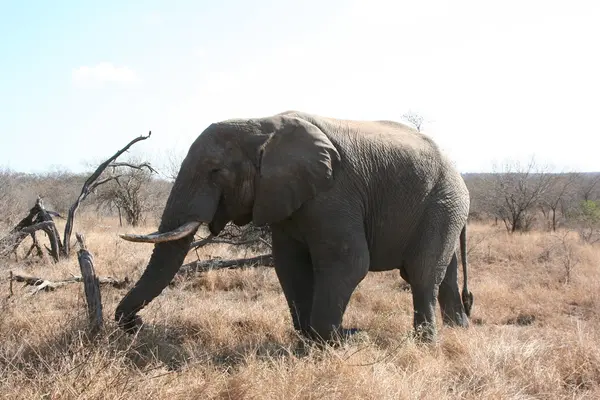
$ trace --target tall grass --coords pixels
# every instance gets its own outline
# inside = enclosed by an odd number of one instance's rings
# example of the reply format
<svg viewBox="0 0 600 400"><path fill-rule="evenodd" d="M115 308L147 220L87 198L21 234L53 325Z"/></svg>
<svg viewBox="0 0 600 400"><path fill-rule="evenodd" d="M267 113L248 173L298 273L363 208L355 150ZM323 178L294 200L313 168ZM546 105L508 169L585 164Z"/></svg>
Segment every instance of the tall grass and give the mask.
<svg viewBox="0 0 600 400"><path fill-rule="evenodd" d="M273 270L266 268L213 271L185 280L177 279L141 313L146 324L136 336L121 334L112 320L114 308L127 289L102 288L106 330L94 341L81 333L85 319L83 287L74 285L30 296L26 288L15 286L13 297L8 297L8 269L56 279L78 272L76 257L59 263L3 260L0 290L0 395L12 399L167 399L457 399L568 399L600 398L600 248L580 243L575 236L554 237L547 233L507 234L504 228L477 223L470 226L470 279L475 298L472 325L467 329L440 328L439 342L429 345L416 344L411 338L412 306L410 292L403 290L398 272L370 273L354 294L343 323L363 331L337 348L318 349L301 343L293 333L285 301ZM137 279L145 267L153 246L122 241L116 234L131 229L118 227L118 220L101 220L81 215L76 229L85 233L89 249L94 255L97 274ZM203 249L199 257L251 255L220 244ZM564 262L566 256L578 259L566 280ZM138 232L146 232L154 227L138 227Z"/></svg>

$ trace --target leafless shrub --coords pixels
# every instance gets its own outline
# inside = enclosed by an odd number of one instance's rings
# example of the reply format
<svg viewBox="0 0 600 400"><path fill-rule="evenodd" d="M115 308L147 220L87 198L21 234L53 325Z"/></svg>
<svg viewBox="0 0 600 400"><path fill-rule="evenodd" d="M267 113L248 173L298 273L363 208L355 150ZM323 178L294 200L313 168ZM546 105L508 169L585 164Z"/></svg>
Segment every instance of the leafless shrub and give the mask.
<svg viewBox="0 0 600 400"><path fill-rule="evenodd" d="M600 205L597 201L585 200L579 203L579 208L575 211L571 213L570 227L579 233L581 240L589 244L592 244L600 241Z"/></svg>
<svg viewBox="0 0 600 400"><path fill-rule="evenodd" d="M539 206L544 216L549 223L550 229L555 232L559 221L558 218L560 212L563 219L568 213L566 205L570 196L575 193L574 188L581 180L581 175L577 173L565 173L563 174L557 174L549 175L549 184L547 190L540 195Z"/></svg>
<svg viewBox="0 0 600 400"><path fill-rule="evenodd" d="M96 201L98 205L116 211L119 217L120 224L122 227L122 219L125 218L126 222L134 227L139 225L143 221L145 213L151 209L150 204L150 189L153 179L152 175L155 171L149 164L141 162L136 159L131 159L126 163L114 164L108 168L111 170L107 172L105 179L112 178L110 182L97 189L97 194Z"/></svg>
<svg viewBox="0 0 600 400"><path fill-rule="evenodd" d="M401 118L415 126L416 130L420 132L423 125L426 122L424 117L420 114L416 112L412 111L408 111L401 116Z"/></svg>
<svg viewBox="0 0 600 400"><path fill-rule="evenodd" d="M594 200L600 198L600 174L584 174L582 177L582 181L578 189L580 198L585 201Z"/></svg>
<svg viewBox="0 0 600 400"><path fill-rule="evenodd" d="M550 260L556 260L563 269L564 273L563 283L567 284L571 281L572 275L575 268L581 261L577 250L575 247L575 241L572 236L574 232L565 229L563 232L559 233L554 232L550 237L551 239L549 244L545 251L545 256Z"/></svg>
<svg viewBox="0 0 600 400"><path fill-rule="evenodd" d="M487 197L488 207L494 211L495 215L503 221L507 230L511 232L530 230L535 218L535 209L551 185L552 176L546 166L538 165L533 157L524 167L518 161L505 163L501 168L494 167L495 172L491 179L492 187L491 196Z"/></svg>
<svg viewBox="0 0 600 400"><path fill-rule="evenodd" d="M20 217L18 214L23 202L19 185L17 174L7 169L0 169L0 210L3 210L0 214L0 226L11 226L15 224Z"/></svg>

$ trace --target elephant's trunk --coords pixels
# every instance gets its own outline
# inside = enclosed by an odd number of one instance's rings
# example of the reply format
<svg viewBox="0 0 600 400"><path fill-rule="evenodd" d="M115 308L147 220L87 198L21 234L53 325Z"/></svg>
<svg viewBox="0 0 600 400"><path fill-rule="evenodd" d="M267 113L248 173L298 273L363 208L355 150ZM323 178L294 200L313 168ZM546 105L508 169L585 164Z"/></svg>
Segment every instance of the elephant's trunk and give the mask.
<svg viewBox="0 0 600 400"><path fill-rule="evenodd" d="M196 230L201 222L212 222L218 204L219 196L217 191L192 195L183 195L179 187L184 186L180 181L172 191L166 206L158 233L147 235L125 235L126 240L151 242L155 243L152 255L146 269L136 284L121 301L115 310L115 319L121 328L128 332L133 332L141 325L141 320L136 314L157 296L171 281L181 266L188 252Z"/></svg>
<svg viewBox="0 0 600 400"><path fill-rule="evenodd" d="M124 330L130 332L137 328L141 320L136 314L157 296L161 293L164 288L169 284L182 264L189 250L189 247L193 239L193 234L178 240L156 244L147 268L133 288L129 291L116 308L115 315L115 319Z"/></svg>

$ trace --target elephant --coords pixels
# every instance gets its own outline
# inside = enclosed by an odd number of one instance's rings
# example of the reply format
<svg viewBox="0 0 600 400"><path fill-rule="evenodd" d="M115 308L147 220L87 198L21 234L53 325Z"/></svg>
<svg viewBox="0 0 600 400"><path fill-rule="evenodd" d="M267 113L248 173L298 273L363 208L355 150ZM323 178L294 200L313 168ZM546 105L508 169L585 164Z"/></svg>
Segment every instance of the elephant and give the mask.
<svg viewBox="0 0 600 400"><path fill-rule="evenodd" d="M170 192L157 231L148 235L120 234L125 240L155 244L149 262L139 279L118 304L114 318L125 332L136 332L142 321L138 313L168 285L182 264L198 227L207 222L211 234L218 235L229 222L242 226L250 223L271 228L274 269L289 309L294 330L310 341L331 342L354 330L341 328L342 319L352 294L368 272L399 270L401 277L411 286L414 334L428 343L437 339L436 302L440 305L443 323L449 326L468 327L473 298L467 283L466 230L470 201L468 190L460 174L431 138L402 122L331 118L299 111L287 111L262 118L230 119L210 124L191 145ZM463 271L463 289L459 294L457 252L459 241Z"/></svg>

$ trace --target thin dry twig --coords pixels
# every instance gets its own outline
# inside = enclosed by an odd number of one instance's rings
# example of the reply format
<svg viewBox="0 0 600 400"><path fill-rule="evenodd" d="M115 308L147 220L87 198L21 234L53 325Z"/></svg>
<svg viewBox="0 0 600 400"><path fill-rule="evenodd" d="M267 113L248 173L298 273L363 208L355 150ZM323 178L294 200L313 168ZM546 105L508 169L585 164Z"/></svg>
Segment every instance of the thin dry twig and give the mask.
<svg viewBox="0 0 600 400"><path fill-rule="evenodd" d="M144 168L147 168L150 172L157 173L157 172L149 163L145 162L144 162L140 164L133 164L125 162L114 162L109 165L109 166L114 168L121 167L128 167L134 169L140 170Z"/></svg>

